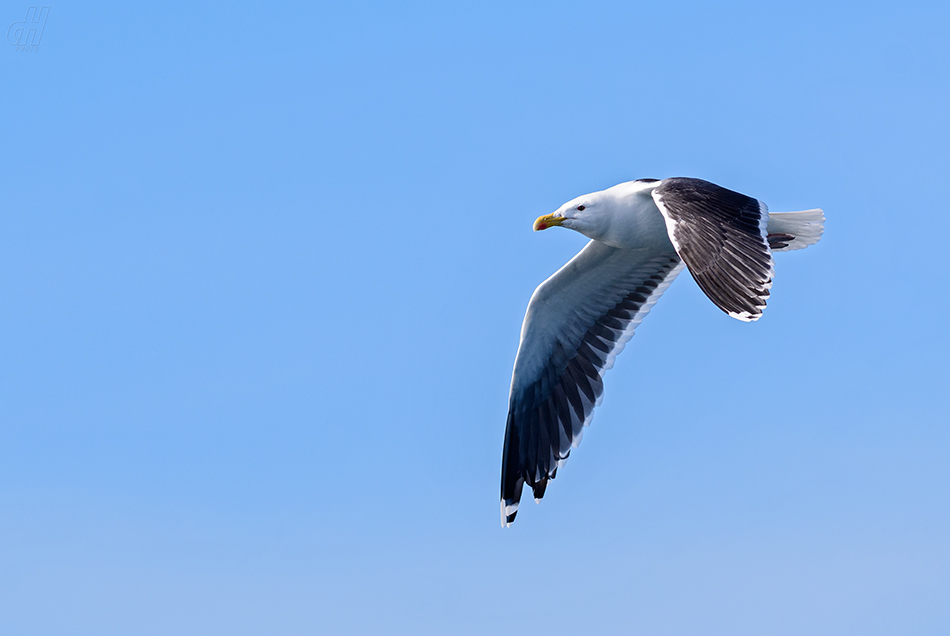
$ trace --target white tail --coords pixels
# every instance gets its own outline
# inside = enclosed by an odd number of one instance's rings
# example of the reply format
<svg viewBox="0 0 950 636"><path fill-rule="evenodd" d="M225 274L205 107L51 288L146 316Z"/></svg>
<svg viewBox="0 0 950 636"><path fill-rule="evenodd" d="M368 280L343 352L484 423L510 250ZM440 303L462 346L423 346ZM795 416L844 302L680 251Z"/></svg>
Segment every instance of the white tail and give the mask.
<svg viewBox="0 0 950 636"><path fill-rule="evenodd" d="M786 235L769 242L775 244L771 251L790 251L804 248L818 242L823 232L825 219L822 209L814 209L796 212L769 213L767 231L769 235Z"/></svg>

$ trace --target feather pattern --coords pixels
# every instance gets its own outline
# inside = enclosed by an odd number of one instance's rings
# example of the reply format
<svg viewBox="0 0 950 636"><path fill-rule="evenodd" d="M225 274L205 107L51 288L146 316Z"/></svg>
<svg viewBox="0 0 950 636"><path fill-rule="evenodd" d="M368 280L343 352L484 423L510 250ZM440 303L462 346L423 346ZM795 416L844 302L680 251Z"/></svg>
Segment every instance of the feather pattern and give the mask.
<svg viewBox="0 0 950 636"><path fill-rule="evenodd" d="M765 203L706 181L689 178L668 178L652 191L653 199L666 221L668 233L679 256L683 259L700 288L721 309L731 316L744 321L753 321L761 317L771 288L774 271L767 230L769 214Z"/></svg>
<svg viewBox="0 0 950 636"><path fill-rule="evenodd" d="M620 249L592 240L580 253L536 290L529 304L522 331L522 338L513 374L503 456L501 493L502 499L502 521L506 526L514 520L525 482L530 486L536 499L543 497L547 484L580 441L584 427L589 425L595 408L603 396L603 376L633 334L635 328L682 269L682 263L675 253L649 254L642 250Z"/></svg>

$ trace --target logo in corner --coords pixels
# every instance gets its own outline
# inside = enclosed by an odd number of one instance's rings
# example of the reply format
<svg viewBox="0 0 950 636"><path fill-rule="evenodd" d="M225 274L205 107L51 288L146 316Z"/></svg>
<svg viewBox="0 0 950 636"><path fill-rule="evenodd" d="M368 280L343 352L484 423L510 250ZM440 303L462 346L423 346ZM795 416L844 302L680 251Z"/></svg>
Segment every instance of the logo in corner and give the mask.
<svg viewBox="0 0 950 636"><path fill-rule="evenodd" d="M28 9L25 20L13 22L9 27L7 33L7 40L10 45L15 46L17 52L34 52L38 49L50 9L49 5L40 7L31 5Z"/></svg>

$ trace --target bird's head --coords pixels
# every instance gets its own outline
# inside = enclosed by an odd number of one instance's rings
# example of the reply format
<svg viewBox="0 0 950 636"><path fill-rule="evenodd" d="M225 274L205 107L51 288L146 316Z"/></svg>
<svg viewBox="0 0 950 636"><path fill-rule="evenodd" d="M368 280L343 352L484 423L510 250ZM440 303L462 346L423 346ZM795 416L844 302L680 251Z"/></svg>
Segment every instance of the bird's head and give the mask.
<svg viewBox="0 0 950 636"><path fill-rule="evenodd" d="M538 231L557 226L562 226L586 234L596 228L602 215L602 198L601 193L593 193L578 197L566 203L553 213L539 217L534 223L533 230Z"/></svg>
<svg viewBox="0 0 950 636"><path fill-rule="evenodd" d="M542 230L555 226L562 226L576 231L590 238L615 247L642 246L644 240L659 232L665 239L666 235L665 227L651 195L657 184L656 180L638 180L620 184L604 190L580 196L566 203L553 213L539 217L534 223L534 231ZM658 223L660 228L651 227Z"/></svg>

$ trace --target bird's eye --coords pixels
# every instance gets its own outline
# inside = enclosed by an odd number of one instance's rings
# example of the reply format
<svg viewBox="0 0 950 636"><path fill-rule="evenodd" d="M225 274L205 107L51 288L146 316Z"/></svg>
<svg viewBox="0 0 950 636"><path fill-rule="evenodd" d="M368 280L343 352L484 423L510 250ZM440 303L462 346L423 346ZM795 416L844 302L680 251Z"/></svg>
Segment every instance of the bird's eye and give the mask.
<svg viewBox="0 0 950 636"><path fill-rule="evenodd" d="M579 205L576 209L579 211L583 211L585 208L585 206L583 205Z"/></svg>

